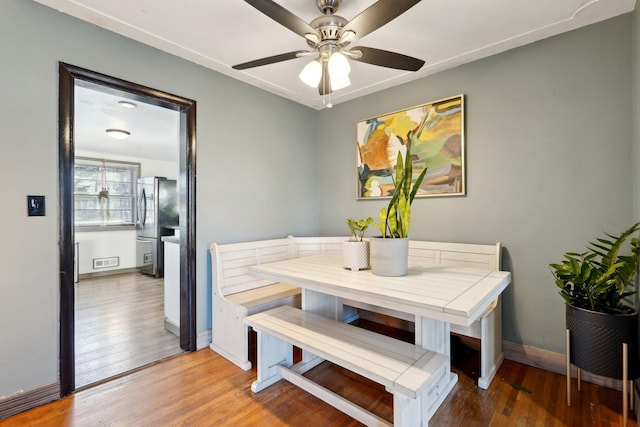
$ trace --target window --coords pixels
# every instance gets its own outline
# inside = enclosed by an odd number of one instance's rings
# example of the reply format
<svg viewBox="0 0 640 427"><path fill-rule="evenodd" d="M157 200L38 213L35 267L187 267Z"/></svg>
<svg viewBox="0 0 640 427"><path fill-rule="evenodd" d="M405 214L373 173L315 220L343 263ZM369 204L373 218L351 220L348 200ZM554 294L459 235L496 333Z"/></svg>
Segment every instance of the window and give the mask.
<svg viewBox="0 0 640 427"><path fill-rule="evenodd" d="M131 226L135 225L136 186L141 164L124 162L76 157L74 167L74 217L75 225L80 227L91 226Z"/></svg>

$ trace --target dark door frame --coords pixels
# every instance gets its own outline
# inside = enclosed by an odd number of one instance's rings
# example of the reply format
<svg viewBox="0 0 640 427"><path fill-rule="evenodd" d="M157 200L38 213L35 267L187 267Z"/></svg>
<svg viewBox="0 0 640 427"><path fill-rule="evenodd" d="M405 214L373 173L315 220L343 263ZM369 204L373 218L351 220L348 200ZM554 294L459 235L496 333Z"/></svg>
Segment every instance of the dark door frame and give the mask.
<svg viewBox="0 0 640 427"><path fill-rule="evenodd" d="M137 99L180 112L180 176L178 180L180 199L180 254L182 262L180 268L180 347L185 351L196 351L196 337L195 241L195 188L196 102L191 100L130 82L71 65L59 62L59 217L60 239L59 243L60 285L60 378L61 397L71 394L75 388L75 359L74 336L75 332L74 309L74 240L73 207L74 119L74 88L76 81L86 82L98 84L115 93L126 93L129 98Z"/></svg>

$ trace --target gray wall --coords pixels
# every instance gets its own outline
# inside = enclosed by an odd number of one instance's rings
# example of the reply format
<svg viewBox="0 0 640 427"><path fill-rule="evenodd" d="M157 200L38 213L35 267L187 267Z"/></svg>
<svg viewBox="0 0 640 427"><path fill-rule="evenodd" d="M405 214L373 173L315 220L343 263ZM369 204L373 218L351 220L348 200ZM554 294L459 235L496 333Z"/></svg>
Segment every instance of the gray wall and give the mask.
<svg viewBox="0 0 640 427"><path fill-rule="evenodd" d="M320 165L332 165L320 168L320 227L322 235L346 232L344 218L354 216L376 216L384 201L355 201L356 158L355 123L361 119L461 93L465 93L467 197L418 199L414 201L410 237L414 239L491 244L500 241L505 247L504 266L513 272L513 282L504 295L504 339L564 353L564 304L553 283L548 264L560 260L563 252L580 249L602 231L617 232L626 229L633 219L633 183L631 93L631 16L627 15L485 59L321 111L318 117L318 141Z"/></svg>
<svg viewBox="0 0 640 427"><path fill-rule="evenodd" d="M59 315L57 178L58 60L197 100L197 328L200 333L210 328L210 293L207 269L209 243L285 236L289 234L313 235L318 233L316 137L316 112L310 109L72 18L30 1L20 0L0 0L0 50L2 54L0 116L0 168L2 172L3 240L0 262L0 397L58 381L59 335ZM47 216L27 218L26 213L26 195L46 195Z"/></svg>

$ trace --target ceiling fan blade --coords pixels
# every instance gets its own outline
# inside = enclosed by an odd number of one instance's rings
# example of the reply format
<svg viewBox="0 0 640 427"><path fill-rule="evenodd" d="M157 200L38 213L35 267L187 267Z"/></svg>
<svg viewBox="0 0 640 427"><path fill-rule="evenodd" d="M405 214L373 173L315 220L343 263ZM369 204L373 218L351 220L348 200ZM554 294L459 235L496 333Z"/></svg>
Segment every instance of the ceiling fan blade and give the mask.
<svg viewBox="0 0 640 427"><path fill-rule="evenodd" d="M299 55L303 55L307 54L307 51L294 51L286 53L272 56L259 59L236 65L232 66L232 68L238 70L242 70L260 66L267 65L288 60L297 58Z"/></svg>
<svg viewBox="0 0 640 427"><path fill-rule="evenodd" d="M270 0L245 0L248 4L252 6L275 21L289 29L295 33L303 37L308 33L319 35L316 30L307 23L289 11L278 4Z"/></svg>
<svg viewBox="0 0 640 427"><path fill-rule="evenodd" d="M391 21L408 10L421 0L379 0L362 12L342 28L341 34L347 31L354 31L358 39L363 37Z"/></svg>
<svg viewBox="0 0 640 427"><path fill-rule="evenodd" d="M379 66L396 69L411 71L417 71L424 65L425 61L420 59L401 54L379 49L360 46L353 48L353 51L361 51L363 56L357 57L352 57L354 60Z"/></svg>
<svg viewBox="0 0 640 427"><path fill-rule="evenodd" d="M329 75L328 70L328 65L326 61L323 61L322 65L322 75L320 81L318 85L318 90L320 95L327 95L332 92Z"/></svg>

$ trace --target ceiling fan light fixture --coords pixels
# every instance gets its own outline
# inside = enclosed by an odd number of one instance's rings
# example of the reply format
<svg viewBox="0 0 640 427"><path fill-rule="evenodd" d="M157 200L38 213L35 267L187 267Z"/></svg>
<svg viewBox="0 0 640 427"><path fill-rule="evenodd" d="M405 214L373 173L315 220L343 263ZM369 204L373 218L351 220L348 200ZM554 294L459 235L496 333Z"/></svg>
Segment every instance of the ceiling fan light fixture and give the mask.
<svg viewBox="0 0 640 427"><path fill-rule="evenodd" d="M340 52L333 52L329 58L328 62L328 66L329 74L334 78L343 78L348 77L351 70L349 62L345 55Z"/></svg>
<svg viewBox="0 0 640 427"><path fill-rule="evenodd" d="M128 138L130 136L130 132L120 129L106 129L106 131L107 135L114 139L121 140Z"/></svg>
<svg viewBox="0 0 640 427"><path fill-rule="evenodd" d="M351 43L362 38L398 17L420 2L420 0L379 0L349 21L343 17L335 15L342 0L316 0L316 5L322 14L310 22L306 22L279 4L278 0L245 0L248 4L276 22L305 39L310 51L296 51L267 57L232 66L236 71L295 59L307 54L315 54L319 56L315 61L306 65L299 75L300 79L310 87L316 87L324 105L331 107L330 96L332 90L348 86L350 82L348 78L351 68L349 59L373 65L408 71L417 71L424 65L424 61L413 57L385 50L360 46L350 50Z"/></svg>
<svg viewBox="0 0 640 427"><path fill-rule="evenodd" d="M317 59L310 62L304 67L300 73L299 78L306 84L311 87L317 87L320 81L322 74L322 66Z"/></svg>
<svg viewBox="0 0 640 427"><path fill-rule="evenodd" d="M304 37L306 37L304 38L313 44L313 45L317 45L320 41L320 39L316 34L310 33L305 33Z"/></svg>
<svg viewBox="0 0 640 427"><path fill-rule="evenodd" d="M338 44L342 46L343 45L348 44L354 40L356 35L355 31L349 30L348 30L343 32L338 41Z"/></svg>

